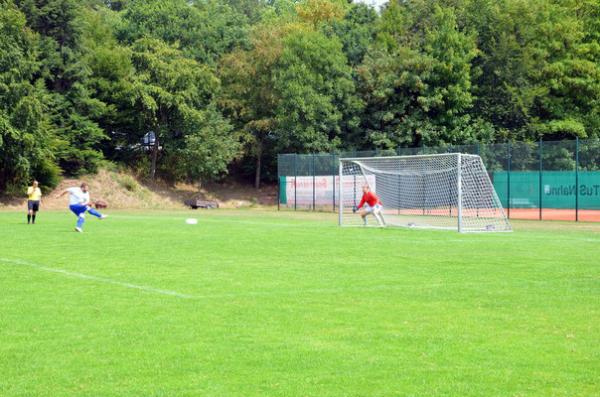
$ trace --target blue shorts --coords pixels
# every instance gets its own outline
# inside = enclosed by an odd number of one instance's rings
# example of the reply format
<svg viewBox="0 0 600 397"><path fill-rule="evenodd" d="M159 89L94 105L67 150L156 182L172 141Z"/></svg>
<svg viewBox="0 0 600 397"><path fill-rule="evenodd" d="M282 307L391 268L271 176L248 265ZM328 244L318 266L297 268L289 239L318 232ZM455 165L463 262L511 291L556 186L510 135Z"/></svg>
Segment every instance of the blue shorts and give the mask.
<svg viewBox="0 0 600 397"><path fill-rule="evenodd" d="M38 200L28 200L28 210L36 212L39 211L40 201Z"/></svg>
<svg viewBox="0 0 600 397"><path fill-rule="evenodd" d="M80 216L81 214L86 212L88 208L87 205L75 204L74 205L70 205L69 208L76 216Z"/></svg>

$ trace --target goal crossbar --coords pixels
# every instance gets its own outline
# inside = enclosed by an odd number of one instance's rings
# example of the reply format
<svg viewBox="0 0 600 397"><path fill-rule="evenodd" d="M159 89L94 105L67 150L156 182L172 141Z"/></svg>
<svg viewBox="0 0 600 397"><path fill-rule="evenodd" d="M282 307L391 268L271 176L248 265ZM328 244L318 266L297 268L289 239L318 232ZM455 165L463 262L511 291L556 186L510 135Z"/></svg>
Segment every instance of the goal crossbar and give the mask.
<svg viewBox="0 0 600 397"><path fill-rule="evenodd" d="M370 172L391 175L403 175L407 176L411 175L415 175L417 172L409 170L405 171L401 170L397 171L393 171L377 170L373 168L363 164L359 161L354 161L360 165L362 169ZM443 173L448 171L450 169L442 169L430 171L426 170L422 171L421 175L434 175Z"/></svg>
<svg viewBox="0 0 600 397"><path fill-rule="evenodd" d="M471 154L457 153L438 153L434 154L408 155L392 156L370 157L345 157L338 159L341 161L358 161L370 159L386 159L390 160L407 159L432 158L441 157L456 156L460 154L463 158L464 157L480 158L480 156Z"/></svg>

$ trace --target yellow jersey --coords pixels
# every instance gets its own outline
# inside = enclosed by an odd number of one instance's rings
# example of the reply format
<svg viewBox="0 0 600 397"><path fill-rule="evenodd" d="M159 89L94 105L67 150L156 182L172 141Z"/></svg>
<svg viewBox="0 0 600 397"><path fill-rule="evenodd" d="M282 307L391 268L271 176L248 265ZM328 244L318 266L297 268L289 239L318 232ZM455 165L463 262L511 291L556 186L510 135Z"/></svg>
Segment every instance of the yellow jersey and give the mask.
<svg viewBox="0 0 600 397"><path fill-rule="evenodd" d="M29 187L27 191L28 199L28 200L37 201L41 200L42 195L41 191L39 187L33 188L35 187Z"/></svg>

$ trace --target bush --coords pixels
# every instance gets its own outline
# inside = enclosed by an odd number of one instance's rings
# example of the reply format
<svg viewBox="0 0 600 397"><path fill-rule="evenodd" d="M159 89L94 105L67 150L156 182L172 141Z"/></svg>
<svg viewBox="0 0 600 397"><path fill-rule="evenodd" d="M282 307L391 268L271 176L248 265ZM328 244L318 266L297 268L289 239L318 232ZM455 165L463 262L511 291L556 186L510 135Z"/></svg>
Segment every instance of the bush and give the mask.
<svg viewBox="0 0 600 397"><path fill-rule="evenodd" d="M128 175L124 174L120 174L122 175L119 175L117 181L121 187L122 187L128 191L133 192L137 191L139 186L137 181L132 177Z"/></svg>
<svg viewBox="0 0 600 397"><path fill-rule="evenodd" d="M61 171L59 167L53 162L49 160L44 160L38 165L32 168L31 173L31 180L36 179L40 184L41 188L44 193L48 192L55 188L60 182L61 178ZM24 181L27 183L32 181Z"/></svg>

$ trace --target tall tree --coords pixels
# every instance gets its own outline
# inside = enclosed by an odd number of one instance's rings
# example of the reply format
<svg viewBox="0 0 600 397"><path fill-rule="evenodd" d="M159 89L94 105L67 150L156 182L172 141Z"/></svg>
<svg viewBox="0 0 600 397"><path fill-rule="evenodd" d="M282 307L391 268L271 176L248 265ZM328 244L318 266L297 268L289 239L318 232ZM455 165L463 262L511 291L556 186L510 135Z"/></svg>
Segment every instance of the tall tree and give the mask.
<svg viewBox="0 0 600 397"><path fill-rule="evenodd" d="M153 131L155 137L151 151L151 178L155 179L160 154L167 167L163 168L165 175L177 179L183 176L212 176L225 171L226 165L237 155L238 145L234 136L229 134L231 128L212 105L219 86L219 81L210 68L184 56L182 52L156 39L139 39L133 46L132 60L137 73L132 92L132 101L139 114L139 125ZM197 151L203 143L212 150L206 150L205 165L201 168L195 167L187 174L185 169L178 170L173 163L182 154L192 155L198 161L198 155L191 152L188 145L194 145ZM138 139L148 131L141 129Z"/></svg>
<svg viewBox="0 0 600 397"><path fill-rule="evenodd" d="M246 157L254 160L254 182L256 189L260 187L262 172L262 163L264 155L272 150L268 145L270 139L274 140L277 123L276 118L276 108L279 98L273 87L273 69L283 50L283 39L288 32L288 26L270 26L264 25L256 28L251 38L252 50L239 49L223 57L219 71L220 77L223 82L223 91L219 101L226 114L232 121L236 129L244 138L246 149Z"/></svg>
<svg viewBox="0 0 600 397"><path fill-rule="evenodd" d="M361 103L354 94L355 90L350 68L339 41L336 37L329 37L320 30L322 24L330 22L330 13L321 14L305 9L306 15L290 20L290 15L285 12L279 22L270 21L256 28L252 36L252 48L248 50L239 50L223 58L219 72L225 86L220 102L238 130L245 133L247 145L247 156L255 160L255 186L259 187L261 179L262 160L265 154L278 151L301 150L319 151L332 149L341 145L347 135L356 129L359 123L357 115L361 107Z"/></svg>
<svg viewBox="0 0 600 397"><path fill-rule="evenodd" d="M187 55L202 63L214 64L221 55L247 43L247 20L245 16L222 2L215 0L196 1L180 0L131 0L124 12L124 23L118 34L120 39L131 44L141 38L148 37L157 38L171 45L175 45Z"/></svg>
<svg viewBox="0 0 600 397"><path fill-rule="evenodd" d="M435 6L426 13L420 13L421 9L414 4L406 5L394 3L385 10L380 22L377 42L371 47L362 65L358 67L360 90L367 106L363 119L363 124L367 132L367 142L381 148L392 149L398 146L433 145L448 143L462 143L483 138L482 131L489 133L489 128L481 128L483 122L471 119L468 113L473 101L471 90L471 62L476 53L474 38L459 29L452 9Z"/></svg>
<svg viewBox="0 0 600 397"><path fill-rule="evenodd" d="M297 30L289 34L284 40L282 54L274 66L273 87L279 98L276 108L276 112L278 144L282 149L308 151L327 151L341 146L344 136L350 130L358 126L357 112L361 109L362 104L355 95L355 89L350 70L339 39L327 37L319 31L305 30Z"/></svg>
<svg viewBox="0 0 600 397"><path fill-rule="evenodd" d="M52 123L57 129L62 143L57 149L56 153L62 169L71 174L95 171L102 156L99 145L106 136L95 120L104 110L104 105L92 96L87 86L89 70L83 61L82 34L84 27L81 22L85 4L75 0L17 0L15 2L25 15L29 26L40 35L40 70L38 76L43 78L50 93L48 108Z"/></svg>
<svg viewBox="0 0 600 397"><path fill-rule="evenodd" d="M26 16L19 11L12 1L0 0L0 191L20 189L32 178L38 178L42 185L52 187L57 183L59 170L55 163L55 151L57 147L57 140L53 129L47 116L48 104L48 95L42 81L36 82L35 77L40 67L37 57L39 43L38 36L26 27Z"/></svg>
<svg viewBox="0 0 600 397"><path fill-rule="evenodd" d="M588 20L583 17L594 13L593 2L558 2L547 0L531 1L504 0L499 2L487 0L474 0L467 9L465 19L477 33L480 54L475 61L476 68L481 71L475 81L477 100L475 110L503 130L507 131L506 136L516 139L536 139L542 135L556 139L564 137L585 137L596 133L598 116L587 117L597 113L598 94L598 61L595 40L590 37L590 25L595 18Z"/></svg>
<svg viewBox="0 0 600 397"><path fill-rule="evenodd" d="M362 3L358 3L351 6L342 20L335 20L328 26L324 27L324 31L330 34L337 36L342 43L344 52L350 65L355 67L361 63L369 47L374 40L376 35L376 24L378 20L378 15L374 8Z"/></svg>

